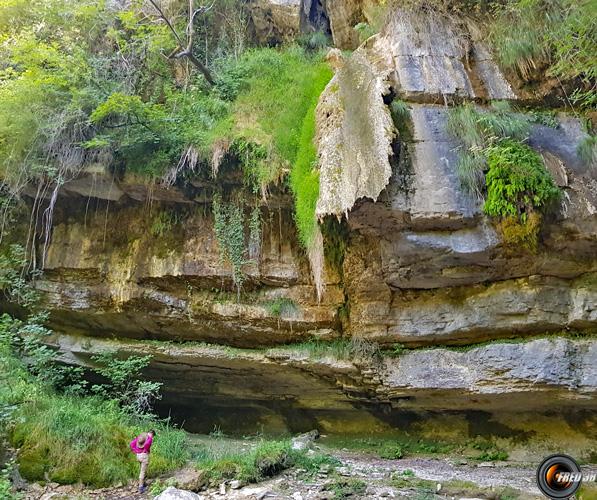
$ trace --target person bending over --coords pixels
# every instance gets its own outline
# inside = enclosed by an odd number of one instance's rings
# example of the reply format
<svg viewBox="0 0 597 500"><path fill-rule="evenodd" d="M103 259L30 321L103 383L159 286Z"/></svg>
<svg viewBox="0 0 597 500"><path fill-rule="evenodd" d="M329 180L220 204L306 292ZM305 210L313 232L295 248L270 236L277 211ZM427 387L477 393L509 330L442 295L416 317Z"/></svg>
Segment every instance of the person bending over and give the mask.
<svg viewBox="0 0 597 500"><path fill-rule="evenodd" d="M150 451L156 432L151 430L146 433L142 433L133 440L130 444L131 449L136 455L137 460L140 464L140 470L138 487L140 494L144 492L146 487L145 484L145 478L147 469L149 462Z"/></svg>

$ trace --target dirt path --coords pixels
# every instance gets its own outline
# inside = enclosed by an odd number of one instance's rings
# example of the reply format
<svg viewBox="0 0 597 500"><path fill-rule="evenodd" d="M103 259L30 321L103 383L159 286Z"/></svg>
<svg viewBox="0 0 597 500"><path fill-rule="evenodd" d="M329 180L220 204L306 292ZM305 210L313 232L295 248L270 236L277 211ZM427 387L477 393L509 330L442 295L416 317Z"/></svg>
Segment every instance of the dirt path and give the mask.
<svg viewBox="0 0 597 500"><path fill-rule="evenodd" d="M481 498L501 500L528 500L543 499L535 483L536 466L503 462L479 464L462 460L457 457L437 458L410 458L395 460L387 460L360 453L321 449L337 458L342 464L334 471L324 467L314 476L307 476L299 469L292 469L270 480L233 490L229 484L198 494L202 500L240 499L331 500L335 498L368 499L391 498L412 498L416 500L449 500L461 498ZM149 494L139 495L133 486L91 491L70 486L49 485L44 488L30 489L25 496L26 500L57 500L65 498L94 499L146 499L153 497ZM597 472L597 467L592 467L583 470Z"/></svg>

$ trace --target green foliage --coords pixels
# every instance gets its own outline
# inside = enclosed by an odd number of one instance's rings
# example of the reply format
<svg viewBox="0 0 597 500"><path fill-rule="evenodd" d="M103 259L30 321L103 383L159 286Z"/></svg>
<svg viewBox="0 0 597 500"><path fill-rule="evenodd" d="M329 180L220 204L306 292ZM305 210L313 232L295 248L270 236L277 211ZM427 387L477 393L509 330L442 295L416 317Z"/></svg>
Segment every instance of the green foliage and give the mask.
<svg viewBox="0 0 597 500"><path fill-rule="evenodd" d="M22 495L14 491L10 478L11 477L11 473L14 467L14 462L11 461L3 465L3 467L0 471L0 500L18 500L22 498Z"/></svg>
<svg viewBox="0 0 597 500"><path fill-rule="evenodd" d="M593 88L587 90L580 88L576 88L570 96L570 100L573 104L577 106L582 110L589 111L593 110L597 108L597 92L594 85Z"/></svg>
<svg viewBox="0 0 597 500"><path fill-rule="evenodd" d="M394 473L391 478L391 485L399 489L414 489L418 490L418 494L416 498L420 498L421 493L432 493L435 486L435 482L418 478L412 470L408 469L400 473Z"/></svg>
<svg viewBox="0 0 597 500"><path fill-rule="evenodd" d="M256 206L252 209L249 221L249 250L248 248L249 258L255 260L259 258L261 251L262 227L261 214L261 210L259 206Z"/></svg>
<svg viewBox="0 0 597 500"><path fill-rule="evenodd" d="M479 150L474 150L462 153L456 166L458 176L463 189L470 195L480 200L483 198L483 186L485 179L484 170L486 166L486 160Z"/></svg>
<svg viewBox="0 0 597 500"><path fill-rule="evenodd" d="M364 480L353 478L349 478L341 477L325 485L325 490L333 493L333 499L343 499L364 494L367 486Z"/></svg>
<svg viewBox="0 0 597 500"><path fill-rule="evenodd" d="M359 41L362 43L372 36L376 34L377 30L368 23L366 22L361 22L354 26L354 30L358 33L359 37Z"/></svg>
<svg viewBox="0 0 597 500"><path fill-rule="evenodd" d="M565 78L579 77L587 82L597 77L597 68L594 57L597 36L594 24L594 2L590 0L553 0L547 2L543 0L510 0L496 4L495 20L491 23L491 40L500 61L504 66L516 69L523 78L531 79L536 69L547 67L550 74Z"/></svg>
<svg viewBox="0 0 597 500"><path fill-rule="evenodd" d="M26 308L34 306L39 301L39 294L30 284L24 271L27 261L24 248L21 245L13 244L4 252L0 254L0 289L8 300L16 303Z"/></svg>
<svg viewBox="0 0 597 500"><path fill-rule="evenodd" d="M306 33L298 37L297 42L300 46L307 50L312 51L319 51L324 49L329 46L331 42L330 37L321 31L314 31L316 32Z"/></svg>
<svg viewBox="0 0 597 500"><path fill-rule="evenodd" d="M507 452L499 448L490 440L485 439L478 437L472 441L471 446L473 448L480 451L482 453L476 457L478 460L485 461L503 461L507 460L508 456Z"/></svg>
<svg viewBox="0 0 597 500"><path fill-rule="evenodd" d="M484 190L487 148L503 138L509 138L521 141L527 138L530 130L530 122L538 119L533 115L529 118L516 114L507 102L494 102L489 110L480 110L470 103L451 109L448 116L447 126L448 132L462 141L467 149L462 153L456 166L457 173L463 188L466 192L478 199L483 199Z"/></svg>
<svg viewBox="0 0 597 500"><path fill-rule="evenodd" d="M245 246L244 223L244 216L242 208L235 203L224 204L220 194L214 195L212 206L214 217L214 229L220 250L220 256L222 260L231 264L233 271L233 280L239 293L245 278L242 267L245 262Z"/></svg>
<svg viewBox="0 0 597 500"><path fill-rule="evenodd" d="M290 175L290 184L295 200L295 222L297 227L299 239L304 248L310 248L315 234L317 223L315 212L317 201L319 197L319 172L317 168L317 152L313 140L315 132L315 103L305 117L301 134L301 140L295 163Z"/></svg>
<svg viewBox="0 0 597 500"><path fill-rule="evenodd" d="M403 343L395 343L392 348L392 350L388 353L390 356L397 357L401 356L405 351L406 349Z"/></svg>
<svg viewBox="0 0 597 500"><path fill-rule="evenodd" d="M594 169L597 168L597 135L592 134L588 134L584 139L582 139L578 146L577 152L580 157L586 164L590 166Z"/></svg>
<svg viewBox="0 0 597 500"><path fill-rule="evenodd" d="M20 472L28 480L44 480L46 475L53 481L61 483L81 483L99 487L127 481L136 475L138 467L128 446L129 441L145 428L135 424L119 410L116 404L95 398L85 398L42 394L33 401L26 402L18 411L18 418L11 431L12 445L19 447ZM184 439L184 433L148 421L145 425L154 425L158 430L158 437L152 451L152 462L149 469L150 475L154 476L182 465L187 457L179 445ZM176 445L178 455L174 456L170 451Z"/></svg>
<svg viewBox="0 0 597 500"><path fill-rule="evenodd" d="M241 81L236 87L247 89L238 93L234 108L236 120L235 134L246 142L260 145L267 154L266 159L262 153L255 161L249 161L251 177L259 181L263 192L267 184L279 179L284 169L290 168L290 184L295 200L295 217L300 239L305 247L309 247L316 226L315 207L319 192L319 178L316 168L316 151L313 142L315 131L315 108L320 94L331 78L332 73L319 54L310 55L295 46L284 51L269 49L252 50L243 55L238 64L243 68Z"/></svg>
<svg viewBox="0 0 597 500"><path fill-rule="evenodd" d="M162 210L152 219L152 223L150 228L150 232L152 236L160 238L162 237L172 230L173 227L181 221L177 213Z"/></svg>
<svg viewBox="0 0 597 500"><path fill-rule="evenodd" d="M410 110L406 102L399 99L394 99L390 105L390 110L393 122L397 130L398 130L400 139L404 141L412 140L413 133L411 121Z"/></svg>
<svg viewBox="0 0 597 500"><path fill-rule="evenodd" d="M50 480L62 483L82 483L98 487L126 481L135 476L138 467L128 447L128 442L145 427L153 426L158 430L158 438L152 450L152 464L148 472L154 476L182 465L189 455L185 451L185 434L162 423L146 420L142 423L122 411L116 401L106 401L96 397L84 397L56 394L43 379L30 373L25 365L14 353L9 340L11 336L6 330L11 325L5 318L0 329L0 410L0 432L9 432L11 445L19 448L18 460L20 473L28 480Z"/></svg>
<svg viewBox="0 0 597 500"><path fill-rule="evenodd" d="M484 211L489 215L499 217L515 216L524 221L531 211L545 209L559 199L560 192L544 165L540 156L529 147L519 142L511 140L504 140L487 149L487 158L489 170L486 176L487 194L487 199L484 205Z"/></svg>
<svg viewBox="0 0 597 500"><path fill-rule="evenodd" d="M506 101L494 101L489 109L482 110L469 103L457 107L451 108L448 116L447 129L451 134L459 139L469 148L475 147L479 148L486 147L498 138L507 138L523 140L528 137L530 126L528 120L515 112Z"/></svg>
<svg viewBox="0 0 597 500"><path fill-rule="evenodd" d="M215 72L217 81L213 89L206 88L202 79L165 57L177 47L166 25L156 20L139 1L123 7L103 2L57 0L24 2L9 0L0 2L0 54L6 63L0 71L0 174L14 193L22 189L30 179L40 179L53 187L69 181L86 166L100 162L115 170L133 172L169 187L179 178L198 174L201 167L211 164L214 175L225 156L236 157L243 167L248 184L265 197L269 183L278 181L298 164L292 183L297 202L297 218L304 243L308 241L315 227L314 208L319 179L313 169L315 158L312 142L314 126L307 127L308 136L301 134L320 94L332 75L318 50L325 43L323 34L314 34L309 52L295 45L281 50L269 48L246 50L246 12L239 0L221 0L201 18L205 21L195 28L203 40L193 49Z"/></svg>
<svg viewBox="0 0 597 500"><path fill-rule="evenodd" d="M290 317L294 316L298 311L298 307L295 301L289 298L281 297L267 303L266 306L270 315L274 316L279 318Z"/></svg>
<svg viewBox="0 0 597 500"><path fill-rule="evenodd" d="M131 94L138 86L151 93L160 82L154 78L148 79L144 72L162 71L166 65L160 53L166 46L166 27L140 22L136 8L114 10L104 2L61 0L18 2L8 0L0 3L0 30L2 42L2 58L6 63L0 73L0 162L3 177L14 190L19 190L30 178L48 178L60 182L77 172L83 165L97 160L99 151L86 149L81 145L94 138L95 131L89 119L91 112L111 94Z"/></svg>
<svg viewBox="0 0 597 500"><path fill-rule="evenodd" d="M536 123L547 126L553 128L557 128L559 125L556 114L555 110L537 109L532 109L527 111L530 122Z"/></svg>
<svg viewBox="0 0 597 500"><path fill-rule="evenodd" d="M237 479L244 483L254 483L276 475L286 469L296 465L308 470L318 469L321 464L331 462L319 455L309 456L303 451L292 450L290 441L262 441L259 445L239 452L237 447L233 450L224 449L223 451L209 450L204 450L202 455L195 465L199 469L205 471L206 477L211 485L218 485L224 480Z"/></svg>
<svg viewBox="0 0 597 500"><path fill-rule="evenodd" d="M152 497L157 497L165 490L169 487L176 487L176 480L171 478L170 479L164 480L158 478L151 483L149 487L149 492Z"/></svg>
<svg viewBox="0 0 597 500"><path fill-rule="evenodd" d="M118 401L122 408L132 415L145 415L151 413L153 402L161 398L160 391L162 383L146 381L141 379L141 371L148 366L152 356L137 357L133 355L125 359L117 359L113 353L105 352L92 357L92 361L98 365L93 368L95 372L107 379L108 383L91 386L91 391L105 399Z"/></svg>
<svg viewBox="0 0 597 500"><path fill-rule="evenodd" d="M386 459L400 459L403 455L403 449L399 444L387 443L379 449L379 457Z"/></svg>

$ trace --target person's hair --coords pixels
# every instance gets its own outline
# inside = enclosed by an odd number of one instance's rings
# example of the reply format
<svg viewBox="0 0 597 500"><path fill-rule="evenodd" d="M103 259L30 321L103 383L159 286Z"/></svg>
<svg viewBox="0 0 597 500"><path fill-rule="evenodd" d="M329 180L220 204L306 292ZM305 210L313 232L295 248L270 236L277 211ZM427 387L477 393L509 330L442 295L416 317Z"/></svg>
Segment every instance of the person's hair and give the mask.
<svg viewBox="0 0 597 500"><path fill-rule="evenodd" d="M137 445L139 446L143 446L145 443L147 438L147 434L145 433L141 433L137 438Z"/></svg>
<svg viewBox="0 0 597 500"><path fill-rule="evenodd" d="M156 434L156 431L152 429L152 430L149 431L149 433L151 433L155 438Z"/></svg>

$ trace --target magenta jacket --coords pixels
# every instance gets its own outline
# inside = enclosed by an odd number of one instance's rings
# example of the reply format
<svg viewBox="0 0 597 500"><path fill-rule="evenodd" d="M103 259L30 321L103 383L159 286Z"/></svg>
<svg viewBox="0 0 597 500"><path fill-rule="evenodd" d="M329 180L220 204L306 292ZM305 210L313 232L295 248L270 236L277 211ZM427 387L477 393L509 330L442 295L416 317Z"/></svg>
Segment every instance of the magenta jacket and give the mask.
<svg viewBox="0 0 597 500"><path fill-rule="evenodd" d="M136 454L147 453L149 454L152 443L153 438L150 434L148 436L144 443L142 447L138 447L137 444L137 439L139 438L135 438L130 444L130 447L132 451Z"/></svg>

